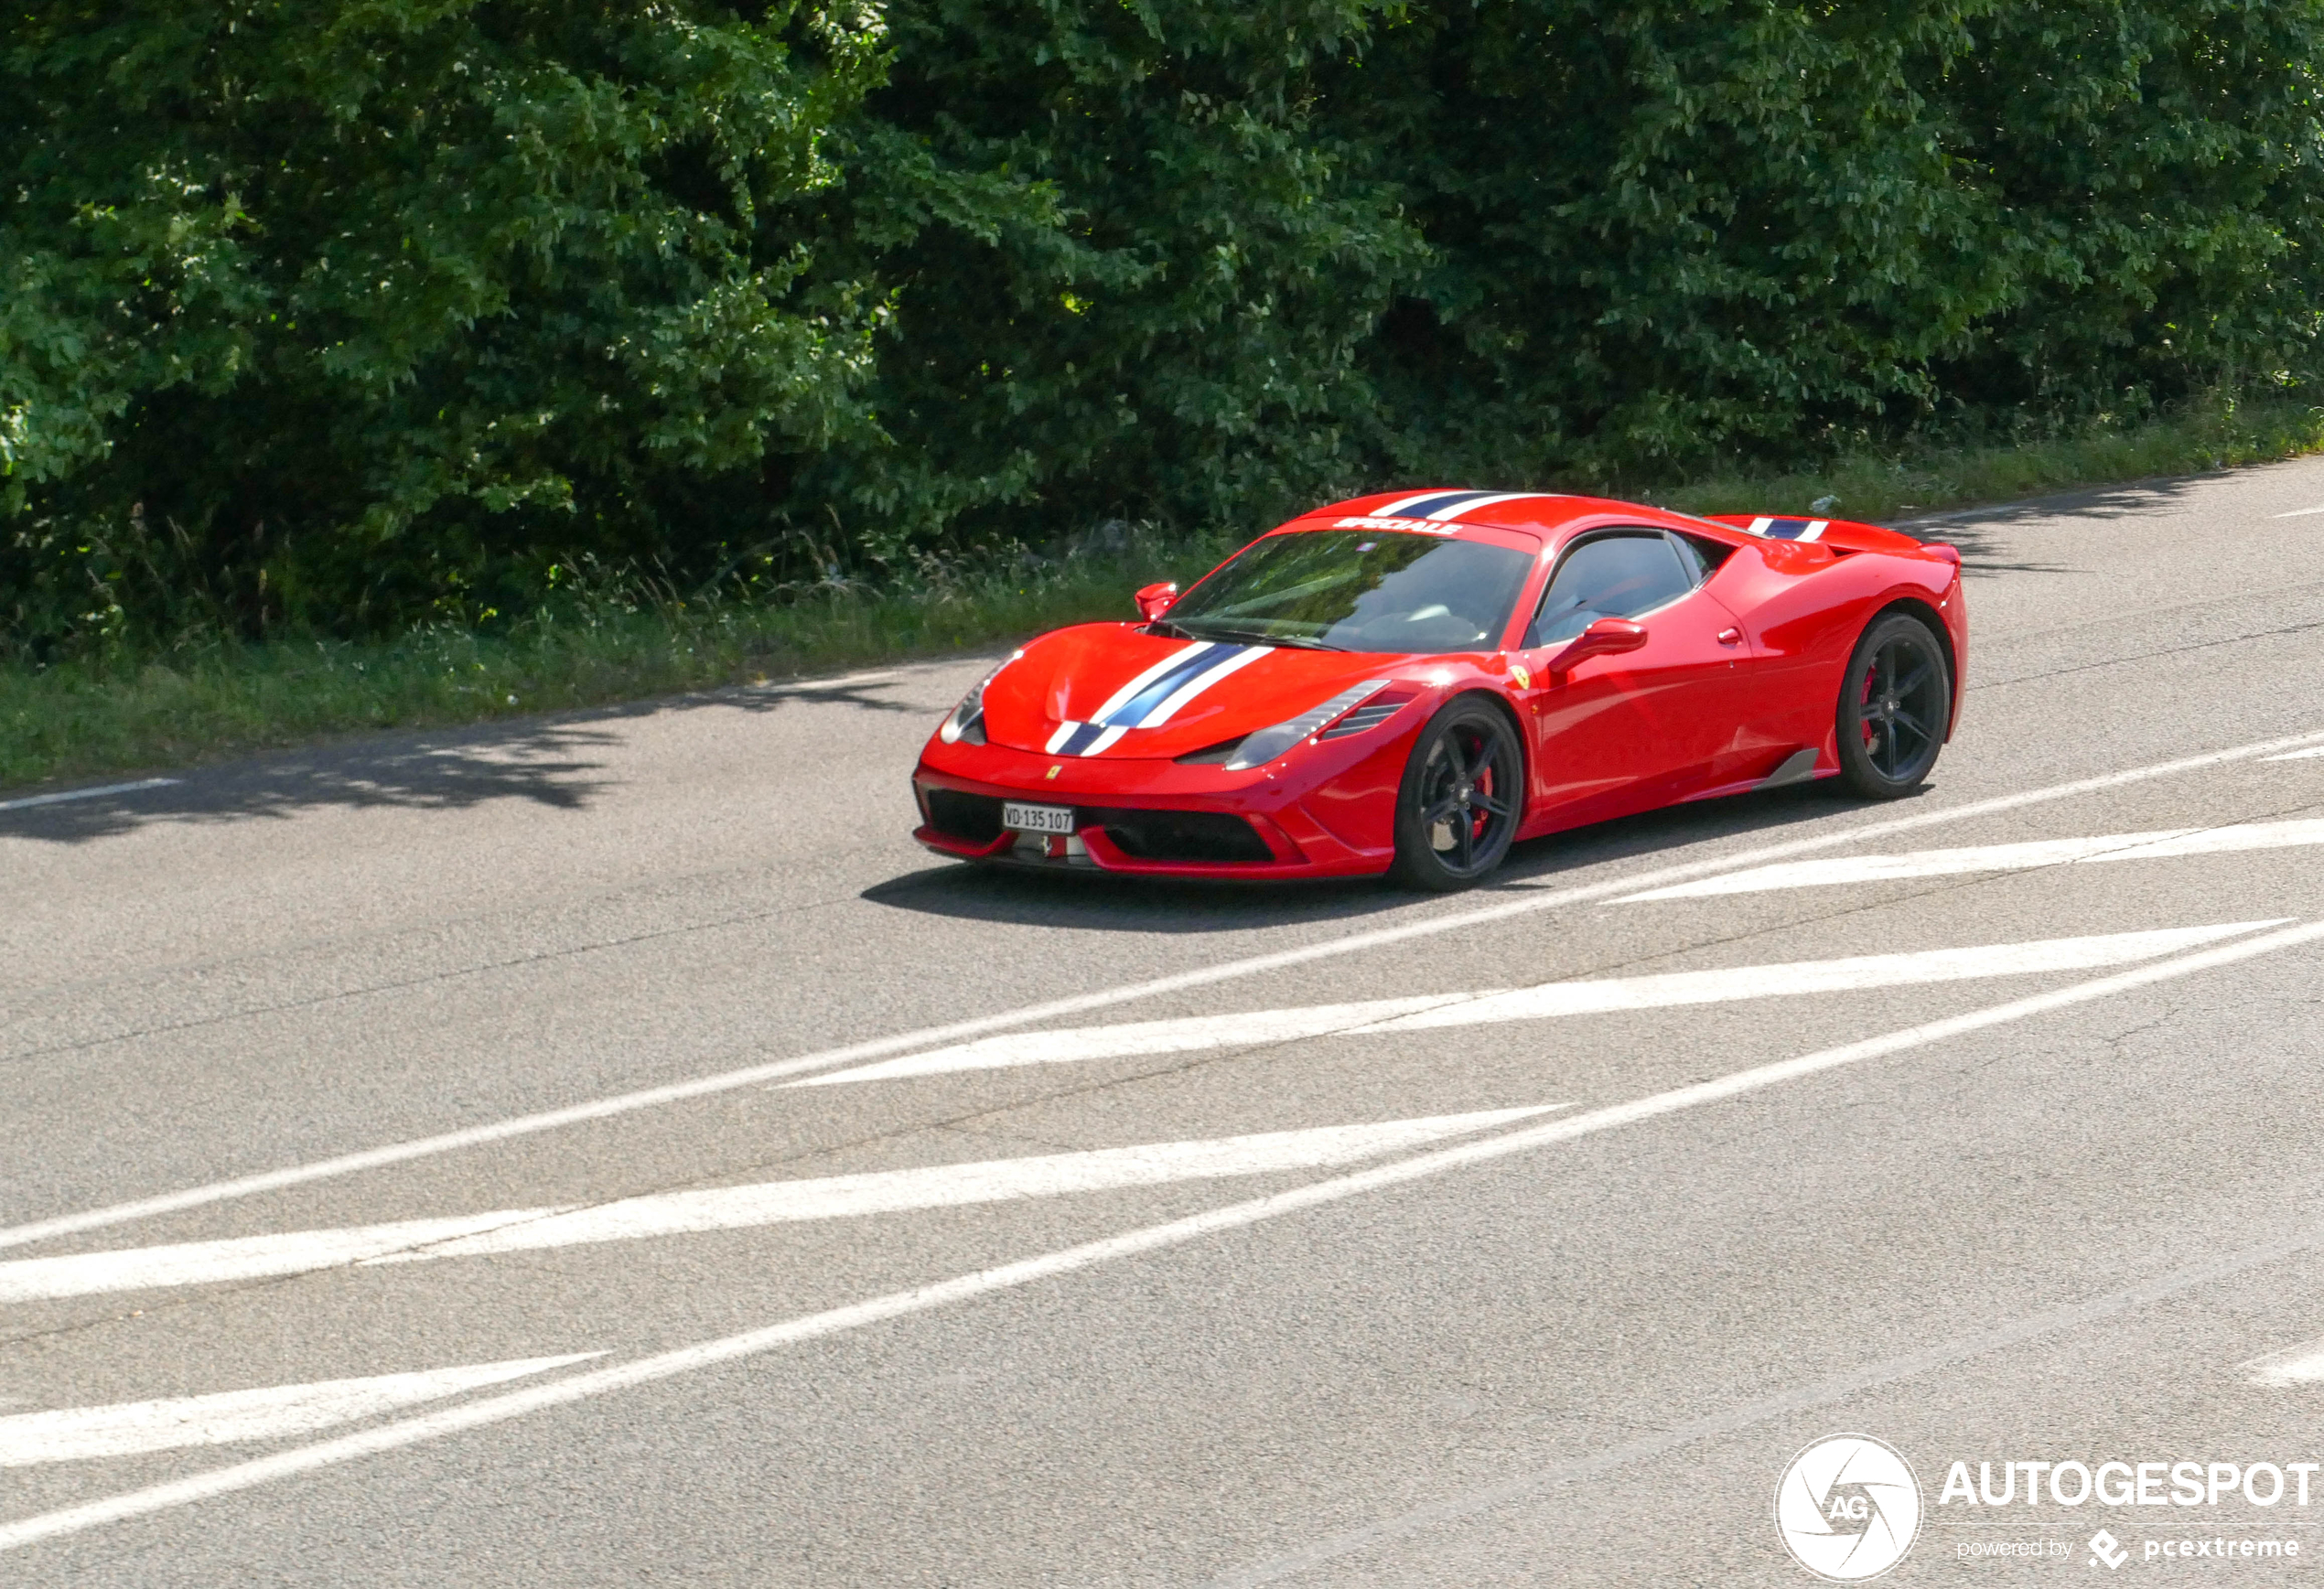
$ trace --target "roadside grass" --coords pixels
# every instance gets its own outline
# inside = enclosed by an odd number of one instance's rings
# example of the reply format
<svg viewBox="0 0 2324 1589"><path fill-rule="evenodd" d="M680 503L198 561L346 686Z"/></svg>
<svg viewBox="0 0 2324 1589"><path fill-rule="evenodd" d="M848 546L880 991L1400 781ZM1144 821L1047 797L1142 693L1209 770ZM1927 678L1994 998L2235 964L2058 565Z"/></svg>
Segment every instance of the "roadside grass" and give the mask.
<svg viewBox="0 0 2324 1589"><path fill-rule="evenodd" d="M2286 459L2324 450L2324 407L2275 401L2209 403L2167 419L2126 426L2102 423L2061 438L1971 447L1923 447L1888 455L1863 453L1841 456L1824 471L1775 476L1718 476L1690 482L1644 498L1690 512L1802 512L1821 498L1835 498L1829 515L1874 523L2064 490Z"/></svg>
<svg viewBox="0 0 2324 1589"><path fill-rule="evenodd" d="M581 591L557 607L494 630L436 626L380 641L192 639L157 654L0 667L0 791L67 778L187 765L362 730L450 726L999 647L1060 624L1128 614L1130 591L1154 579L1192 580L1259 527L1166 537L1149 526L1092 534L1052 555L977 564L928 562L886 585L840 580L789 594L778 603L686 596L639 584ZM1689 510L1803 513L1828 497L1817 515L1879 521L2079 487L2186 474L2324 451L2324 408L2274 403L2211 405L2171 419L2018 445L1845 456L1820 473L1715 477L1658 489L1631 483L1610 490Z"/></svg>

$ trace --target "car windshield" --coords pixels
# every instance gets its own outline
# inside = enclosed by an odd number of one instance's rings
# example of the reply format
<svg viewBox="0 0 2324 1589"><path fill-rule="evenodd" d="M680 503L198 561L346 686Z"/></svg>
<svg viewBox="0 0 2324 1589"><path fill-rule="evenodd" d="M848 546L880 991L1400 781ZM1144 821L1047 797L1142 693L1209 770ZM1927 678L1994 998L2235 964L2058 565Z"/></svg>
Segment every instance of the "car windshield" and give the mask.
<svg viewBox="0 0 2324 1589"><path fill-rule="evenodd" d="M1318 531L1270 536L1251 545L1192 588L1169 608L1164 622L1197 639L1230 639L1372 652L1447 651L1497 645L1533 560L1523 553L1497 545L1394 531Z"/></svg>

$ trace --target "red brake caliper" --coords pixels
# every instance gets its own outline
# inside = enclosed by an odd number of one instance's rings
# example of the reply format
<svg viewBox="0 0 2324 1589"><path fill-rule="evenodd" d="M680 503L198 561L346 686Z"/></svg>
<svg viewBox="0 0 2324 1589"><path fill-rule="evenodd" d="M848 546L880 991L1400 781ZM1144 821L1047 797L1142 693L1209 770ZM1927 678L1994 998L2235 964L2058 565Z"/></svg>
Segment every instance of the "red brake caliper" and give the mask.
<svg viewBox="0 0 2324 1589"><path fill-rule="evenodd" d="M1488 761L1475 786L1476 792L1489 799L1494 795L1492 765ZM1490 822L1490 813L1479 808L1472 812L1472 843L1481 839Z"/></svg>

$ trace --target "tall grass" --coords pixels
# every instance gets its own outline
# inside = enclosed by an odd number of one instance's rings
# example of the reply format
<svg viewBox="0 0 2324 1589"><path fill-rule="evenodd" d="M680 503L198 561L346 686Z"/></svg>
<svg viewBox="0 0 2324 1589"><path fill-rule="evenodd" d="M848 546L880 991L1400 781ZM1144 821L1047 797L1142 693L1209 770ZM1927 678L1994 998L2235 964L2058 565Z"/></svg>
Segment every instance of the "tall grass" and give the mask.
<svg viewBox="0 0 2324 1589"><path fill-rule="evenodd" d="M1152 579L1192 580L1257 528L1255 524L1170 538L1149 527L1111 527L1044 557L1024 553L976 562L929 560L883 584L834 579L768 600L717 592L682 593L649 579L597 577L514 624L480 629L440 624L382 641L184 639L158 655L119 654L0 669L0 788L200 761L353 731L465 724L998 646L1059 624L1127 614L1129 592ZM1877 521L2074 487L2193 472L2324 451L2324 409L2281 403L2211 405L2171 419L2130 426L2099 424L2062 440L1846 456L1815 473L1718 478L1623 492L1693 511L1807 512Z"/></svg>

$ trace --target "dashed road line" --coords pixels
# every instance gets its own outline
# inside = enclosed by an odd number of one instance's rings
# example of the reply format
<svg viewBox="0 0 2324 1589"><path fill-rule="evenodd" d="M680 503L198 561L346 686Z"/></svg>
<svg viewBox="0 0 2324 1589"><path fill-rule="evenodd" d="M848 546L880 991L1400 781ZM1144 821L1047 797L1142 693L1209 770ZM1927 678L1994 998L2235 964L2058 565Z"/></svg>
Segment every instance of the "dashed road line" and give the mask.
<svg viewBox="0 0 2324 1589"><path fill-rule="evenodd" d="M1450 1171L1750 1094L1787 1082L2324 939L2324 923L2306 923L1997 1005L1541 1124L1528 1126L1004 1265L510 1391L203 1473L0 1524L0 1551L165 1510L752 1356L1168 1248Z"/></svg>
<svg viewBox="0 0 2324 1589"><path fill-rule="evenodd" d="M34 808L178 785L183 780L165 777L0 800L0 811Z"/></svg>
<svg viewBox="0 0 2324 1589"><path fill-rule="evenodd" d="M2286 918L2188 928L1625 977L1555 982L1512 990L1490 990L1006 1035L791 1081L791 1089L899 1079L967 1071L1275 1044L1319 1036L1391 1035L1470 1025L2089 969L2155 958L2281 924Z"/></svg>
<svg viewBox="0 0 2324 1589"><path fill-rule="evenodd" d="M1309 1129L648 1195L586 1207L540 1208L23 1260L0 1263L0 1304L292 1275L350 1265L420 1262L1056 1197L1211 1179L1333 1167L1515 1123L1569 1105L1551 1104L1436 1117Z"/></svg>
<svg viewBox="0 0 2324 1589"><path fill-rule="evenodd" d="M2324 1340L2318 1340L2261 1358L2243 1365L2248 1383L2265 1388L2280 1389L2324 1385Z"/></svg>
<svg viewBox="0 0 2324 1589"><path fill-rule="evenodd" d="M0 1229L0 1247L15 1246L358 1173L997 1032L1422 939L1787 858L2251 759L2324 742L2324 729L2274 738L1789 841L1596 883L1535 892L1539 885L1512 885L1511 897L1480 908L1433 917L839 1047L631 1091Z"/></svg>
<svg viewBox="0 0 2324 1589"><path fill-rule="evenodd" d="M292 1438L600 1358L606 1353L596 1351L392 1374L0 1416L0 1467L123 1457L198 1446Z"/></svg>
<svg viewBox="0 0 2324 1589"><path fill-rule="evenodd" d="M2324 820L2307 820L2079 837L1876 855L1829 858L1767 865L1625 895L1617 903L1634 903L1997 871L2040 869L2058 865L2208 855L2324 845Z"/></svg>

